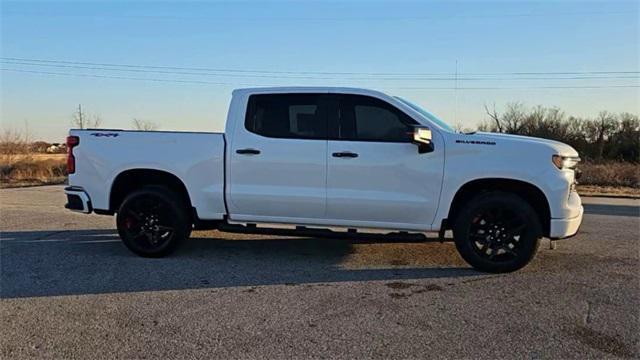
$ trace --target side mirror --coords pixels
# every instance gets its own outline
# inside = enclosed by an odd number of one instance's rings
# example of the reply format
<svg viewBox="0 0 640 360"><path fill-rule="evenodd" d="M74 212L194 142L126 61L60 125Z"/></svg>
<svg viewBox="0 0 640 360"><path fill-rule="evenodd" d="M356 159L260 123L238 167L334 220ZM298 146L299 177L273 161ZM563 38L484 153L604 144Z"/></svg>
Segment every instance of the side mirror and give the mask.
<svg viewBox="0 0 640 360"><path fill-rule="evenodd" d="M418 146L418 151L420 154L432 152L434 148L432 141L432 134L431 130L425 127L420 126L416 126L413 130L412 142Z"/></svg>

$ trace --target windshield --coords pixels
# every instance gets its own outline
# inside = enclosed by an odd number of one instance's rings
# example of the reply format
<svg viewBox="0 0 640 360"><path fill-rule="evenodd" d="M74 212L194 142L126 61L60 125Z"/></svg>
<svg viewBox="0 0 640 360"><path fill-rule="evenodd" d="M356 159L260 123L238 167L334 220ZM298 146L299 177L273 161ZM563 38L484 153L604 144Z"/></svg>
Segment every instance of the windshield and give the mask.
<svg viewBox="0 0 640 360"><path fill-rule="evenodd" d="M455 129L445 122L429 112L417 105L409 101L399 97L394 97L422 115L428 119L435 123L442 128L450 132L456 132Z"/></svg>

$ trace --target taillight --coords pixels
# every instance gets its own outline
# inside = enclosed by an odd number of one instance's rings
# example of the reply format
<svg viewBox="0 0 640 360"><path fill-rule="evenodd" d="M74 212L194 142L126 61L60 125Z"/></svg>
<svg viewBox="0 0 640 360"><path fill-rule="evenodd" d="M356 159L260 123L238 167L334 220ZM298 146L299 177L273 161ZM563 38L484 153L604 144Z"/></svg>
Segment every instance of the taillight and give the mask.
<svg viewBox="0 0 640 360"><path fill-rule="evenodd" d="M71 174L75 173L75 158L73 154L73 148L79 144L79 137L77 136L68 136L66 140L67 150L67 174Z"/></svg>

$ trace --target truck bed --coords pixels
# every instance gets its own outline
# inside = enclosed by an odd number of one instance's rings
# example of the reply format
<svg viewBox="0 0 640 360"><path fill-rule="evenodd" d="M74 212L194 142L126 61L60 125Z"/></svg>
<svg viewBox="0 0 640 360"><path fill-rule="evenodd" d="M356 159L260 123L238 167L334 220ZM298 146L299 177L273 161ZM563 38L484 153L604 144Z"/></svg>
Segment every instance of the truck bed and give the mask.
<svg viewBox="0 0 640 360"><path fill-rule="evenodd" d="M136 131L93 129L83 130L71 129L70 135L80 137L79 145L72 150L76 160L76 173L69 175L69 186L81 185L90 197L93 209L109 209L109 200L110 189L104 185L112 186L118 175L126 171L132 171L136 169L156 169L177 177L185 186L199 218L210 220L221 219L225 216L224 193L224 172L225 138L223 133L163 131Z"/></svg>

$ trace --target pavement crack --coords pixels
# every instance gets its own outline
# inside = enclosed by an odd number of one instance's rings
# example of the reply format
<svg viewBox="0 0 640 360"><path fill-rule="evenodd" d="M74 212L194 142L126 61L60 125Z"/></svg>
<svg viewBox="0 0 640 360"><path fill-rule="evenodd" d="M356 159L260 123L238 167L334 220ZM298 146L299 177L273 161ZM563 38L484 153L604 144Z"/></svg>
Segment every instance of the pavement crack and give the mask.
<svg viewBox="0 0 640 360"><path fill-rule="evenodd" d="M585 301L587 306L585 314L583 319L583 323L586 325L588 325L591 321L591 317L592 307L591 303L587 300L588 301Z"/></svg>

